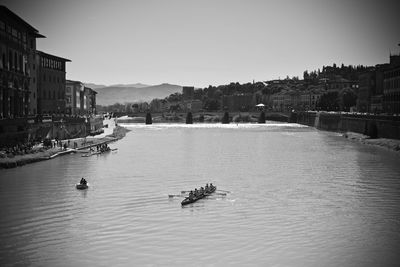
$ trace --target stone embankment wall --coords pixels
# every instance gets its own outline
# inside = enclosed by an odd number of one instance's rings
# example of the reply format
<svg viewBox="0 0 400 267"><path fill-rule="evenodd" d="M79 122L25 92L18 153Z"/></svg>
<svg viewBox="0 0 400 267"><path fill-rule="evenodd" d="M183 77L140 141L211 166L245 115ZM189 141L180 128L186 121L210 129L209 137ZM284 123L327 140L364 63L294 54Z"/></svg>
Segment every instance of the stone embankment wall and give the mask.
<svg viewBox="0 0 400 267"><path fill-rule="evenodd" d="M301 112L297 114L297 121L298 123L314 127L323 130L343 132L353 132L367 135L373 138L379 138L400 139L400 117L394 116L364 115L360 115L344 113L313 112Z"/></svg>

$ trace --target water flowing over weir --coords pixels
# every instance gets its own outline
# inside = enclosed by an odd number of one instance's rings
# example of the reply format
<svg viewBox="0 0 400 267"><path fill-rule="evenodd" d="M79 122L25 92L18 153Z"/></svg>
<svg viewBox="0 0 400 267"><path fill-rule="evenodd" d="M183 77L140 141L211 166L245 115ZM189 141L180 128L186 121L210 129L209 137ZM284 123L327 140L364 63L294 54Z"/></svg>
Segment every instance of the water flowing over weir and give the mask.
<svg viewBox="0 0 400 267"><path fill-rule="evenodd" d="M110 145L119 150L102 155L83 158L78 155L69 155L12 169L0 170L0 265L81 266L183 265L201 258L201 265L266 266L395 266L400 260L398 252L400 245L400 157L397 153L380 148L351 142L335 133L319 131L297 124L267 122L264 124L156 124L126 124L131 130L124 139ZM181 208L180 197L169 198L167 194L175 194L201 186L213 182L219 189L231 192L225 196L216 194ZM75 190L74 185L83 175L91 185L88 191Z"/></svg>

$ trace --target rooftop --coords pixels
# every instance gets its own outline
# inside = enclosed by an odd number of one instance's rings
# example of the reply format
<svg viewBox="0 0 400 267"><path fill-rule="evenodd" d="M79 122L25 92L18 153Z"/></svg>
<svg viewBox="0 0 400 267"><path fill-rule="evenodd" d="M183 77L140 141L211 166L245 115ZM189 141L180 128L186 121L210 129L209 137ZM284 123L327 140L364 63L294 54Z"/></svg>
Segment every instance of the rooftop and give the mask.
<svg viewBox="0 0 400 267"><path fill-rule="evenodd" d="M27 28L36 38L45 38L45 36L39 33L40 32L16 14L6 7L2 5L0 5L0 14L2 18L6 16L10 17L13 20Z"/></svg>

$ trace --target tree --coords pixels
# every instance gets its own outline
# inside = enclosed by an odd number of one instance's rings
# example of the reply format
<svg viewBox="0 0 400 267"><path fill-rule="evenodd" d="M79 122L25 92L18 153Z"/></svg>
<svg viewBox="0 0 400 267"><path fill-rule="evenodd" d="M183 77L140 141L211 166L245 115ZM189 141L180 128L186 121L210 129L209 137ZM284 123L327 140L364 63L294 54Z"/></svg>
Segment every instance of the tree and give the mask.
<svg viewBox="0 0 400 267"><path fill-rule="evenodd" d="M328 92L324 94L323 94L319 100L316 106L322 110L331 111L338 110L339 108L339 101L338 92Z"/></svg>
<svg viewBox="0 0 400 267"><path fill-rule="evenodd" d="M203 90L201 89L198 89L194 90L194 99L201 100L202 100L203 96Z"/></svg>
<svg viewBox="0 0 400 267"><path fill-rule="evenodd" d="M356 105L357 97L357 96L353 89L349 88L345 88L341 90L339 94L339 99L340 109L344 111L349 111L351 107Z"/></svg>
<svg viewBox="0 0 400 267"><path fill-rule="evenodd" d="M219 101L215 99L206 99L206 102L205 100L203 108L208 111L214 111L219 110Z"/></svg>
<svg viewBox="0 0 400 267"><path fill-rule="evenodd" d="M304 80L308 80L309 79L309 75L307 70L303 72L303 78Z"/></svg>
<svg viewBox="0 0 400 267"><path fill-rule="evenodd" d="M167 97L167 100L170 102L178 102L183 100L183 95L181 93L177 92L178 93L171 94L171 95Z"/></svg>

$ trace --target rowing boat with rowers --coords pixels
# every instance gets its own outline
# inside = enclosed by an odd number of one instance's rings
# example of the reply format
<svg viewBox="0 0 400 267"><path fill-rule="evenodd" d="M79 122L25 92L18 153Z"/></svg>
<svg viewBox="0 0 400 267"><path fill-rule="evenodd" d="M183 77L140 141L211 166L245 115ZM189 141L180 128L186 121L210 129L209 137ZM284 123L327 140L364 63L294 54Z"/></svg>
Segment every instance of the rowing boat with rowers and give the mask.
<svg viewBox="0 0 400 267"><path fill-rule="evenodd" d="M193 196L192 198L188 197L185 198L181 203L182 206L193 203L205 197L210 195L215 192L217 187L215 186L214 186L211 188L206 192L198 196Z"/></svg>

